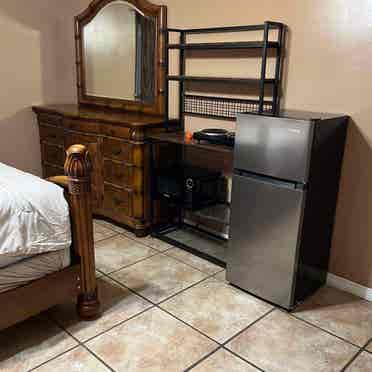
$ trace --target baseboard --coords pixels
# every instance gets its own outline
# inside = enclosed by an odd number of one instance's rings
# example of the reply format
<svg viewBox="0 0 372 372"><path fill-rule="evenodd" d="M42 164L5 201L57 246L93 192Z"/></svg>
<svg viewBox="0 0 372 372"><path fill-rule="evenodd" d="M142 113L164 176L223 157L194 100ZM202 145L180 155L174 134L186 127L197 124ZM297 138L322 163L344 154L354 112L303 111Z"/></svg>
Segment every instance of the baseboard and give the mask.
<svg viewBox="0 0 372 372"><path fill-rule="evenodd" d="M327 285L331 286L344 291L355 295L364 299L372 302L372 288L369 288L356 283L341 277L335 275L330 273L328 273L327 280Z"/></svg>

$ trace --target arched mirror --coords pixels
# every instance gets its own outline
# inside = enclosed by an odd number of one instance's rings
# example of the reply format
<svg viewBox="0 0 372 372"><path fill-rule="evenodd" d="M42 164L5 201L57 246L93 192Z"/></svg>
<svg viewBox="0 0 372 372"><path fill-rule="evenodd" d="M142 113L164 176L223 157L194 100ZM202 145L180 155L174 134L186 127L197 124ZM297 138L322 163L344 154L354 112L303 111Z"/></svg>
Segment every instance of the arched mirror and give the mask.
<svg viewBox="0 0 372 372"><path fill-rule="evenodd" d="M127 110L161 114L163 110L164 75L165 71L162 61L164 54L164 39L162 31L166 26L166 20L165 7L155 5L143 0L95 0L88 9L76 18L76 30L79 104L94 104Z"/></svg>

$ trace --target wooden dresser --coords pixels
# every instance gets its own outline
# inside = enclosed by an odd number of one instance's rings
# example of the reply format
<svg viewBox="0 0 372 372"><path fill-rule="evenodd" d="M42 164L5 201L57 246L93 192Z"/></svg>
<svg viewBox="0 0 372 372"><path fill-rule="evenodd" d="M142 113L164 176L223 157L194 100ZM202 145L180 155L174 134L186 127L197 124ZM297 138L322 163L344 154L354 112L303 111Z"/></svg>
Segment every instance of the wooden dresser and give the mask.
<svg viewBox="0 0 372 372"><path fill-rule="evenodd" d="M63 174L63 168L65 157L65 149L74 144L85 144L88 148L92 159L93 167L92 192L93 196L93 210L96 215L106 217L133 230L137 236L143 236L147 234L151 225L150 164L150 148L148 136L156 132L164 131L164 116L152 116L141 113L124 113L100 109L82 108L77 105L71 105L51 105L32 107L38 118L42 154L43 176L47 177Z"/></svg>

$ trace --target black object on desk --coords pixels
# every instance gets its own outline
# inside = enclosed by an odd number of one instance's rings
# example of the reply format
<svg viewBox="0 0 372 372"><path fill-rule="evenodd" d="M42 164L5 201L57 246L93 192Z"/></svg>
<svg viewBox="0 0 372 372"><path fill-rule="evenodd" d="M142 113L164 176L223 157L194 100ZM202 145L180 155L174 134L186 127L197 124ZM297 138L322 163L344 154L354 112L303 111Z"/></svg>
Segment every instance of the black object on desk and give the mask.
<svg viewBox="0 0 372 372"><path fill-rule="evenodd" d="M233 132L229 132L224 129L213 128L209 129L205 129L198 132L195 132L193 136L194 139L200 141L206 141L212 144L229 146L233 147L235 143L235 133Z"/></svg>
<svg viewBox="0 0 372 372"><path fill-rule="evenodd" d="M197 210L210 205L216 204L219 201L217 200L219 184L219 180L221 176L221 172L212 172L206 169L185 165L178 164L173 167L158 171L157 178L157 194L161 197L166 199L173 203L181 206L186 209Z"/></svg>

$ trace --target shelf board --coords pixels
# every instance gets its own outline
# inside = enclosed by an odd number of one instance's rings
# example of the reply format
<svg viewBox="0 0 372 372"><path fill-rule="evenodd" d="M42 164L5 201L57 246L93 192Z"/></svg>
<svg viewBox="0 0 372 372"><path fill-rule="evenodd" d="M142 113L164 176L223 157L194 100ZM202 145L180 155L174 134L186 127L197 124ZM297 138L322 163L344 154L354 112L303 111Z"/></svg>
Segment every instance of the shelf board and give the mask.
<svg viewBox="0 0 372 372"><path fill-rule="evenodd" d="M195 34L218 33L242 32L247 31L263 31L265 28L265 24L258 24L254 25L229 26L216 27L204 28L179 29L175 28L168 28L167 31L172 32L182 32L186 34ZM280 29L284 27L284 24L277 22L267 21L268 26L270 30L276 29Z"/></svg>
<svg viewBox="0 0 372 372"><path fill-rule="evenodd" d="M185 146L193 146L191 147L212 151L221 152L232 155L235 148L229 146L212 144L202 141L200 144L199 141L193 140L185 140L185 132L178 132L164 132L150 135L150 138L157 141L173 143Z"/></svg>
<svg viewBox="0 0 372 372"><path fill-rule="evenodd" d="M204 207L204 208L194 212L192 212L193 214L198 216L202 218L208 219L222 224L229 225L230 223L230 207L229 205L220 203L222 204L217 204L210 206Z"/></svg>
<svg viewBox="0 0 372 372"><path fill-rule="evenodd" d="M211 77L195 76L175 75L171 75L166 78L170 81L180 81L201 82L224 83L250 84L251 85L259 85L261 80L252 78L244 78L222 77ZM265 84L275 84L275 79L265 79Z"/></svg>
<svg viewBox="0 0 372 372"><path fill-rule="evenodd" d="M233 32L256 31L263 31L265 28L265 24L256 24L258 25L236 26L219 27L205 28L201 28L187 29L183 30L185 33L190 34L194 34L217 33L226 33ZM280 24L272 23L273 24L269 24L269 29L277 29L281 27L281 25Z"/></svg>
<svg viewBox="0 0 372 372"><path fill-rule="evenodd" d="M203 50L230 49L262 49L266 43L258 41L250 42L226 42L204 43L198 43L176 44L168 44L167 47L168 49L197 50ZM279 48L280 44L277 42L268 42L267 45L268 48Z"/></svg>

